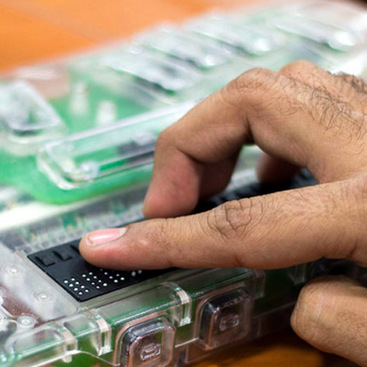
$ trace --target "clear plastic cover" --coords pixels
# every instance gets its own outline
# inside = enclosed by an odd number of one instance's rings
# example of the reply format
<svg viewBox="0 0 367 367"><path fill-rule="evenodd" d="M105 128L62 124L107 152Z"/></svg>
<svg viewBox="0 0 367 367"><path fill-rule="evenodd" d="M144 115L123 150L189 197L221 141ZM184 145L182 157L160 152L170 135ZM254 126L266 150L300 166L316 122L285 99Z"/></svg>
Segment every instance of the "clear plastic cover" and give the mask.
<svg viewBox="0 0 367 367"><path fill-rule="evenodd" d="M223 65L231 61L232 57L229 50L214 41L206 40L194 33L184 31L184 30L167 25L154 31L150 31L140 35L134 39L134 42L148 48L151 48L162 53L192 64L198 68L206 70Z"/></svg>
<svg viewBox="0 0 367 367"><path fill-rule="evenodd" d="M88 133L76 135L47 143L38 155L38 168L43 172L61 189L68 190L107 179L112 176L123 178L132 173L137 173L144 177L142 170L151 169L155 144L159 134L162 130L180 118L192 107L194 103L188 103L181 106L125 120L108 128L95 130Z"/></svg>
<svg viewBox="0 0 367 367"><path fill-rule="evenodd" d="M186 64L181 64L177 61L174 62L166 58L161 55L146 51L146 49L136 46L132 46L123 52L105 56L100 60L103 67L109 68L122 75L130 76L144 83L151 89L158 88L167 93L176 93L191 87L197 82L200 76L196 71Z"/></svg>
<svg viewBox="0 0 367 367"><path fill-rule="evenodd" d="M16 81L9 84L0 85L0 121L2 133L2 146L13 154L18 155L26 155L34 153L41 143L66 133L66 127L60 117L48 102L29 84L23 81Z"/></svg>
<svg viewBox="0 0 367 367"><path fill-rule="evenodd" d="M203 35L225 44L228 46L253 56L262 56L278 50L283 47L288 43L285 35L279 32L275 32L268 28L259 26L255 24L250 24L221 16L216 15L203 19L199 19L189 24L188 28L192 31Z"/></svg>
<svg viewBox="0 0 367 367"><path fill-rule="evenodd" d="M337 1L331 9L329 3L321 4L318 2L312 1L293 5L289 14L281 14L268 22L277 28L283 30L288 33L302 37L327 46L334 50L342 52L352 51L356 49L365 47L367 36L366 14L361 14L360 9L352 4L347 5ZM344 21L348 18L348 22Z"/></svg>

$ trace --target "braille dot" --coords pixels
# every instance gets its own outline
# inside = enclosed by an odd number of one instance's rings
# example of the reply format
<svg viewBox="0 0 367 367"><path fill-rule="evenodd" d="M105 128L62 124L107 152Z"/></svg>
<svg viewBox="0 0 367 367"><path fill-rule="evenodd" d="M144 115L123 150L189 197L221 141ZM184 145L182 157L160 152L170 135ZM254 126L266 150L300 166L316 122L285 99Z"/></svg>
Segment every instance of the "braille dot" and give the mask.
<svg viewBox="0 0 367 367"><path fill-rule="evenodd" d="M64 283L67 284L68 284L68 280L64 280Z"/></svg>
<svg viewBox="0 0 367 367"><path fill-rule="evenodd" d="M143 271L142 270L138 270L138 274L142 274Z"/></svg>
<svg viewBox="0 0 367 367"><path fill-rule="evenodd" d="M75 278L71 278L71 281L75 281Z"/></svg>
<svg viewBox="0 0 367 367"><path fill-rule="evenodd" d="M119 277L121 275L118 273L116 273L116 276Z"/></svg>
<svg viewBox="0 0 367 367"><path fill-rule="evenodd" d="M108 275L108 274L107 270L105 273L104 271L104 275Z"/></svg>
<svg viewBox="0 0 367 367"><path fill-rule="evenodd" d="M89 275L93 275L93 272L89 272Z"/></svg>
<svg viewBox="0 0 367 367"><path fill-rule="evenodd" d="M114 283L118 283L118 280L116 279L115 278Z"/></svg>
<svg viewBox="0 0 367 367"><path fill-rule="evenodd" d="M123 281L126 279L123 277L121 277L120 280Z"/></svg>
<svg viewBox="0 0 367 367"><path fill-rule="evenodd" d="M102 283L102 280L98 280L98 283Z"/></svg>
<svg viewBox="0 0 367 367"><path fill-rule="evenodd" d="M75 285L71 283L70 285L69 283L69 287L73 287Z"/></svg>
<svg viewBox="0 0 367 367"><path fill-rule="evenodd" d="M107 283L104 283L103 286L106 287L107 287Z"/></svg>
<svg viewBox="0 0 367 367"><path fill-rule="evenodd" d="M93 279L97 279L97 276L93 276Z"/></svg>
<svg viewBox="0 0 367 367"><path fill-rule="evenodd" d="M96 289L100 289L100 286L96 286Z"/></svg>
<svg viewBox="0 0 367 367"><path fill-rule="evenodd" d="M113 277L114 276L109 276L109 280L110 278L112 281Z"/></svg>
<svg viewBox="0 0 367 367"><path fill-rule="evenodd" d="M92 285L95 285L95 282L91 282Z"/></svg>
<svg viewBox="0 0 367 367"><path fill-rule="evenodd" d="M131 276L135 277L136 276L136 272L134 271L132 271L131 274Z"/></svg>
<svg viewBox="0 0 367 367"><path fill-rule="evenodd" d="M88 281L92 280L90 278L86 278L87 282Z"/></svg>
<svg viewBox="0 0 367 367"><path fill-rule="evenodd" d="M85 293L89 293L89 289L87 289L86 288Z"/></svg>
<svg viewBox="0 0 367 367"><path fill-rule="evenodd" d="M85 286L83 285L81 285L81 289L85 289Z"/></svg>
<svg viewBox="0 0 367 367"><path fill-rule="evenodd" d="M86 274L82 274L82 277L85 278L86 276Z"/></svg>
<svg viewBox="0 0 367 367"><path fill-rule="evenodd" d="M77 293L80 295L81 295L84 293L82 292Z"/></svg>
<svg viewBox="0 0 367 367"><path fill-rule="evenodd" d="M74 291L78 291L78 288L74 288Z"/></svg>
<svg viewBox="0 0 367 367"><path fill-rule="evenodd" d="M74 284L79 285L80 283L78 281Z"/></svg>

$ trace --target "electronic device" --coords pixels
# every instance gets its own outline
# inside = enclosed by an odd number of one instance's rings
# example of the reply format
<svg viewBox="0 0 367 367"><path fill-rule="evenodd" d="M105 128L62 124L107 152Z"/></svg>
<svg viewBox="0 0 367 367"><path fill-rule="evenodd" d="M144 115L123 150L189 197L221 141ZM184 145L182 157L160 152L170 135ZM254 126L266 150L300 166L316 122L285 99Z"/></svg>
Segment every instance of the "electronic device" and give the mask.
<svg viewBox="0 0 367 367"><path fill-rule="evenodd" d="M299 291L306 282L322 274L342 273L362 282L366 281L366 271L351 262L322 260L285 269L264 271L241 268L229 269L183 269L112 271L98 268L86 263L79 254L78 243L83 233L105 227L113 227L144 219L141 212L143 199L150 179L155 142L160 132L185 114L196 102L224 85L240 73L259 66L276 70L294 60L307 59L332 72L346 72L364 77L366 71L367 41L367 11L361 6L339 1L298 1L268 5L264 7L209 14L185 21L181 26L165 24L99 50L46 64L20 68L0 80L0 365L6 367L72 366L85 367L148 367L181 366L202 358L211 352L239 341L252 340L287 325ZM284 185L262 185L256 182L254 168L256 160L261 153L258 148L250 146L243 149L231 182L225 191L199 204L196 211L206 211L226 201L316 184L306 170Z"/></svg>

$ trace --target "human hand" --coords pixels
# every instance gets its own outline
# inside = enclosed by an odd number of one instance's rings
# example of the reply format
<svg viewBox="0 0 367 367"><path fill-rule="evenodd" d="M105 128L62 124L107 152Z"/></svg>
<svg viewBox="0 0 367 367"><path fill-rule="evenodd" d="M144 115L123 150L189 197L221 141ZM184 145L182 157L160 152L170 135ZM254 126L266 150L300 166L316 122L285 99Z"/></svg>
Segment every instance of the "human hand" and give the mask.
<svg viewBox="0 0 367 367"><path fill-rule="evenodd" d="M130 225L125 228L97 231L87 235L81 241L80 250L88 261L99 266L120 269L179 267L220 267L281 268L322 258L345 258L363 265L367 265L367 174L367 86L359 79L345 75L332 75L306 62L297 62L284 67L279 73L261 69L250 70L202 102L179 121L162 133L157 143L152 182L145 201L144 212L148 218L158 217L167 219L153 219ZM367 366L367 290L344 277L315 280L303 289L292 317L292 326L300 336L318 348L338 354ZM301 167L306 167L316 178L320 185L311 187L229 202L203 214L172 218L192 211L200 196L207 196L225 187L231 175L239 151L243 144L256 143L267 155L261 159L258 170L259 178L264 181L281 181L290 177Z"/></svg>

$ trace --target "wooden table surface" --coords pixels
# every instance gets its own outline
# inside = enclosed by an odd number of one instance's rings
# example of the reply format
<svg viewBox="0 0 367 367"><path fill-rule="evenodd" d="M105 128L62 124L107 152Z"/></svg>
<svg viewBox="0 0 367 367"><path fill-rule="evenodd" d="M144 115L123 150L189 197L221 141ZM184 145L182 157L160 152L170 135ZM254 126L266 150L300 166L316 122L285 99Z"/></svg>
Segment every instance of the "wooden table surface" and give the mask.
<svg viewBox="0 0 367 367"><path fill-rule="evenodd" d="M250 5L262 2L260 0L76 0L0 0L0 73L21 65L34 63L83 51L110 41L125 37L161 21L179 21L189 17L216 8ZM237 346L211 357L194 365L198 367L239 367L243 366L250 367L350 367L355 365L337 357L319 352L302 341L289 330L284 332L269 336L249 344Z"/></svg>

